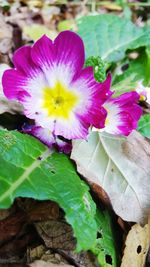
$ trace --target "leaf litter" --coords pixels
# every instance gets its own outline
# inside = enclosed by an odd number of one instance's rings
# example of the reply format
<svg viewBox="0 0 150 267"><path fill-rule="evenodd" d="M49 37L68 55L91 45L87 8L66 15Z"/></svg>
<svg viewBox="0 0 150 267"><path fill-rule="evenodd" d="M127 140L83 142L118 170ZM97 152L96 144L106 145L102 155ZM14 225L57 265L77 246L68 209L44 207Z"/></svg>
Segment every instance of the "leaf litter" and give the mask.
<svg viewBox="0 0 150 267"><path fill-rule="evenodd" d="M87 253L79 254L78 260L76 253L63 250L63 247L58 250L51 245L50 252L48 249L45 240L39 231L37 225L43 224L45 227L50 219L50 227L53 220L57 222L58 216L65 223L64 215L57 205L52 203L52 207L50 202L34 202L33 200L17 199L11 209L0 211L1 242L0 249L0 264L5 266L11 263L12 266L24 266L28 263L32 266L48 267L61 266L82 266L88 267L98 266L95 258ZM74 23L75 17L88 14L92 11L86 6L86 2L78 5L70 5L68 1L63 4L53 2L53 6L45 4L41 1L11 1L10 9L2 12L0 19L2 26L0 32L0 64L11 64L12 57L14 50L20 46L36 39L39 33L38 26L43 28L49 32L50 37L57 34L59 28L63 30L67 24L61 22L68 20ZM140 200L133 201L133 207L130 207L128 215L128 205L124 206L123 201L118 209L119 195L115 196L116 189L112 192L115 194L110 196L108 191L101 188L97 176L91 173L89 178L89 173L86 177L91 185L93 197L97 199L96 203L104 208L103 200L110 209L110 201L117 214L121 216L124 220L125 227L128 229L132 226L125 220L143 222L149 211L149 200L147 192L149 193L149 183L141 178L143 187L140 188ZM122 261L121 266L132 266L131 263L133 261L134 266L140 267L144 266L149 245L149 237L150 227L148 223L143 226L135 223L127 237L128 230L124 230L123 233L119 225L117 225L117 233L127 236L126 245ZM133 156L138 160L137 174L140 168L140 173L145 177L147 176L149 167L149 142L136 134L131 137L127 146L123 146L125 156L131 161ZM0 101L1 105L0 110L1 115L6 112L11 113L22 113L22 107L13 102L11 106L6 101L3 95ZM43 254L30 258L29 248L38 248L41 244L41 237L44 241ZM111 4L100 9L98 7L99 13L106 13L112 11L114 7ZM122 189L125 183L124 178L117 188ZM115 10L121 11L123 9L116 5ZM49 254L54 256L55 260L47 257ZM107 142L104 136L103 141L107 148ZM88 257L90 261L85 260L83 266L81 262ZM33 30L29 31L30 26L33 25ZM107 265L112 266L111 259ZM136 189L141 185L137 182ZM123 169L127 168L124 162ZM37 34L34 26L35 24L37 28ZM109 183L105 185L108 189ZM73 235L68 242L74 238ZM133 169L133 179L135 174ZM125 196L121 195L121 200ZM114 153L113 160L115 157L116 153ZM101 190L101 196L98 194ZM63 258L58 260L59 256ZM104 178L103 184L106 183ZM106 203L103 198L107 199ZM136 207L134 205L139 202ZM123 244L123 240L119 243ZM132 249L133 253L129 253ZM34 263L30 263L37 259ZM134 208L137 211L133 212ZM125 200L128 202L128 198ZM55 256L57 250L57 256Z"/></svg>

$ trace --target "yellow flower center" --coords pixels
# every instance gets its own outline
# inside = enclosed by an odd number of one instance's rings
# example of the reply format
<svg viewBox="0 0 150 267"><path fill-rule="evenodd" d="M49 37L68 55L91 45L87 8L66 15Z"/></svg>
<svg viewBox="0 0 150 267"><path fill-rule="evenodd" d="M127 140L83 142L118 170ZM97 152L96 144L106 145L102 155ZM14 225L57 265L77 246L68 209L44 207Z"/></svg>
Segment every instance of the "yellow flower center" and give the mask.
<svg viewBox="0 0 150 267"><path fill-rule="evenodd" d="M146 99L147 98L143 95L140 95L139 101L140 100L141 101L145 101Z"/></svg>
<svg viewBox="0 0 150 267"><path fill-rule="evenodd" d="M64 85L59 82L57 82L53 88L47 87L44 88L43 92L44 99L42 105L42 107L46 109L48 113L48 116L53 116L51 117L59 118L68 119L70 114L70 113L76 104L78 100L78 96L73 92L69 91Z"/></svg>

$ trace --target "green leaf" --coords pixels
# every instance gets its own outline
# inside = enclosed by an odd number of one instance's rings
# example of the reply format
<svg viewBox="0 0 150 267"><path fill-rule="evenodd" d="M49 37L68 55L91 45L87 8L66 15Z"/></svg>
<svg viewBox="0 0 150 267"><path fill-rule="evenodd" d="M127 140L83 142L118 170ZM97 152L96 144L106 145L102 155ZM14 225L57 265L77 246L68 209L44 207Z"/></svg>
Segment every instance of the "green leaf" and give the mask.
<svg viewBox="0 0 150 267"><path fill-rule="evenodd" d="M129 82L135 82L140 80L144 80L145 78L145 73L147 65L147 58L145 53L143 53L140 57L127 63L128 65L128 67L122 74L118 75L114 75L113 81L113 85L120 84L121 82L123 86L128 86L129 84Z"/></svg>
<svg viewBox="0 0 150 267"><path fill-rule="evenodd" d="M77 140L73 142L73 148L71 157L76 163L78 172L84 176L89 183L94 183L103 188L107 194L116 213L125 220L141 223L149 213L150 209L150 189L149 176L150 170L149 147L150 145L148 141L135 130L128 138L108 134L104 132L103 133L93 132L89 135L88 141L82 140Z"/></svg>
<svg viewBox="0 0 150 267"><path fill-rule="evenodd" d="M138 126L138 131L144 136L148 138L150 138L150 114L146 114L142 116L139 121Z"/></svg>
<svg viewBox="0 0 150 267"><path fill-rule="evenodd" d="M135 90L138 81L142 81L144 85L148 85L150 81L150 60L149 47L147 47L143 53L136 59L129 62L128 63L129 65L127 69L120 75L114 75L113 80L113 86L118 94L120 94L129 91Z"/></svg>
<svg viewBox="0 0 150 267"><path fill-rule="evenodd" d="M150 27L139 28L133 24L130 20L118 17L118 16L107 14L102 14L104 15L88 16L80 18L77 22L78 26L78 32L83 39L85 45L86 51L86 57L95 56L99 56L107 62L115 62L124 58L125 52L129 49L135 49L142 46L150 45Z"/></svg>
<svg viewBox="0 0 150 267"><path fill-rule="evenodd" d="M106 74L105 67L104 63L100 57L90 57L86 60L85 65L85 67L92 66L94 71L94 76L95 80L99 82L103 82L106 78Z"/></svg>
<svg viewBox="0 0 150 267"><path fill-rule="evenodd" d="M99 227L98 231L100 236L97 240L96 246L92 249L92 251L97 257L99 263L101 267L108 267L112 266L113 267L117 267L117 260L118 262L116 251L115 241L112 226L112 220L111 216L107 210L101 211L97 210L97 218L96 216L98 227ZM111 263L112 264L107 263L107 258Z"/></svg>
<svg viewBox="0 0 150 267"><path fill-rule="evenodd" d="M114 96L117 96L123 93L135 90L138 86L138 82L141 81L145 86L149 84L150 80L150 56L148 53L148 46L143 53L136 59L128 62L128 67L121 75L115 74L113 76L113 80L112 85L113 83L112 89L116 90Z"/></svg>
<svg viewBox="0 0 150 267"><path fill-rule="evenodd" d="M66 155L57 153L51 154L50 150L36 139L28 135L22 134L16 131L12 131L0 130L0 204L0 208L8 208L13 202L16 197L28 197L40 200L47 200L49 199L57 202L65 211L67 221L72 225L77 242L77 251L90 249L94 244L96 239L97 225L94 217L96 212L95 204L90 195L88 186L79 178L71 161Z"/></svg>

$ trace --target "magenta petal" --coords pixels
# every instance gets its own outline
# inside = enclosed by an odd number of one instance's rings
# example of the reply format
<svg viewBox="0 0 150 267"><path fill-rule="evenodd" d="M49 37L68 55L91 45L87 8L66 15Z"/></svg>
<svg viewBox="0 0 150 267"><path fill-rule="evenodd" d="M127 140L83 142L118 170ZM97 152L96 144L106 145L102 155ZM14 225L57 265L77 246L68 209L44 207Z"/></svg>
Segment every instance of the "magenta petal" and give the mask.
<svg viewBox="0 0 150 267"><path fill-rule="evenodd" d="M130 92L128 92L121 95L116 98L114 98L114 102L117 103L119 103L119 105L126 105L133 104L135 101L135 103L138 102L138 101L140 97L138 93L134 91Z"/></svg>
<svg viewBox="0 0 150 267"><path fill-rule="evenodd" d="M61 32L55 40L54 42L55 52L55 57L56 55L55 61L57 65L64 65L69 68L75 73L80 72L80 71L83 67L85 58L83 41L82 40L76 33L69 31L63 31L65 32Z"/></svg>
<svg viewBox="0 0 150 267"><path fill-rule="evenodd" d="M101 99L101 103L104 103L113 93L114 92L110 91L112 79L111 74L109 73L106 78L104 82L103 83L99 83L99 96Z"/></svg>
<svg viewBox="0 0 150 267"><path fill-rule="evenodd" d="M134 120L138 121L140 118L142 114L142 109L139 105L135 104L131 104L133 105L127 107L128 113L132 115L131 116L135 119Z"/></svg>
<svg viewBox="0 0 150 267"><path fill-rule="evenodd" d="M121 116L122 124L118 125L118 130L120 135L121 134L127 136L135 129L137 128L137 121L133 119L133 118L129 113L125 112L122 111L120 115Z"/></svg>
<svg viewBox="0 0 150 267"><path fill-rule="evenodd" d="M52 66L54 62L54 46L52 40L45 35L43 35L40 39L36 41L31 50L31 55L33 62L34 62L43 69L43 68L47 68Z"/></svg>
<svg viewBox="0 0 150 267"><path fill-rule="evenodd" d="M31 47L29 46L24 46L20 48L15 52L15 53L13 57L13 62L16 68L24 74L27 75L31 76L35 76L39 70L39 67L36 66L32 60L31 55Z"/></svg>
<svg viewBox="0 0 150 267"><path fill-rule="evenodd" d="M84 64L85 57L84 52L84 46L82 40L77 34L70 31L64 31L59 34L57 38L53 42L45 35L38 40L33 46L31 50L31 56L33 61L37 64L45 71L49 70L50 72L52 67L57 69L60 68L60 71L65 71L65 75L69 74L71 78L75 77L78 72L80 72ZM68 74L66 72L67 69Z"/></svg>
<svg viewBox="0 0 150 267"><path fill-rule="evenodd" d="M105 108L101 107L99 113L98 111L97 115L93 116L92 122L92 126L94 126L96 128L101 129L105 127L105 122L107 115L107 110L106 112Z"/></svg>
<svg viewBox="0 0 150 267"><path fill-rule="evenodd" d="M5 95L8 99L17 99L18 96L20 92L24 92L25 93L26 80L25 76L18 72L17 70L9 69L4 72L2 79L3 90Z"/></svg>

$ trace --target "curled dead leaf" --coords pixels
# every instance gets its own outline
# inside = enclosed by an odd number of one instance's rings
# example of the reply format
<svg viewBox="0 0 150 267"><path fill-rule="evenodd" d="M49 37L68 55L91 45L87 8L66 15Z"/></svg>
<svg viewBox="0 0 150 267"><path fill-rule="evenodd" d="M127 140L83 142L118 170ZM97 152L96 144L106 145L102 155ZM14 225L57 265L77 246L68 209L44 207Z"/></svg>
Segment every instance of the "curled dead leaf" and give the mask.
<svg viewBox="0 0 150 267"><path fill-rule="evenodd" d="M130 231L127 237L125 245L126 245L124 252L124 257L123 255L121 267L129 267L127 266L134 267L144 267L145 265L146 256L149 248L150 242L150 225L148 224L147 224L143 227L142 228L139 224L135 224Z"/></svg>
<svg viewBox="0 0 150 267"><path fill-rule="evenodd" d="M58 249L72 250L75 249L76 241L73 235L72 229L70 225L69 225L65 222L53 220L48 220L50 221L38 222L35 224L36 228L40 236L44 241L44 242L46 245L46 247Z"/></svg>

